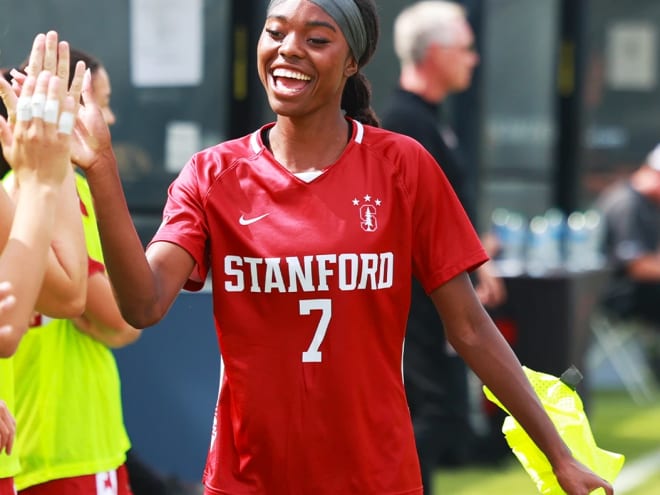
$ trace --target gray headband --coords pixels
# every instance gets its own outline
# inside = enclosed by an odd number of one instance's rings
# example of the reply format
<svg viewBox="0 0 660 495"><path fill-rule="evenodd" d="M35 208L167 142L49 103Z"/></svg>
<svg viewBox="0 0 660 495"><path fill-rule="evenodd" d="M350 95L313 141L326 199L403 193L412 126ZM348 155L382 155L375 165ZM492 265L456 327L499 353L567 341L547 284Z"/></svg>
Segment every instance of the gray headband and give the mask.
<svg viewBox="0 0 660 495"><path fill-rule="evenodd" d="M324 10L338 25L347 41L356 62L359 62L367 47L367 36L366 31L360 10L354 0L308 0ZM271 0L268 7L269 13L273 6L285 0Z"/></svg>

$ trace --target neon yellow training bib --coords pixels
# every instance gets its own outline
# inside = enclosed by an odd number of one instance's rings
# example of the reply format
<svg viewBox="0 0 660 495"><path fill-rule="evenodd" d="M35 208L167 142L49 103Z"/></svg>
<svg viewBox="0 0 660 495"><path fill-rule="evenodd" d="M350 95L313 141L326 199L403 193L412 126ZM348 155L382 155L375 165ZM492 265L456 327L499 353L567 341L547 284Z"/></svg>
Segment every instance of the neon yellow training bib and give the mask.
<svg viewBox="0 0 660 495"><path fill-rule="evenodd" d="M8 407L10 412L13 414L15 410L14 403L14 385L13 358L4 359L0 357L0 398L5 402ZM16 475L19 471L20 465L15 445L11 455L8 455L4 450L0 455L0 479L12 477Z"/></svg>
<svg viewBox="0 0 660 495"><path fill-rule="evenodd" d="M19 490L55 479L85 475L115 469L125 462L125 453L131 447L123 421L119 375L113 353L108 347L77 330L71 320L51 320L41 326L31 328L24 337L14 358L15 368L16 418L21 434L17 436L22 471L14 479ZM88 255L99 262L103 260L91 195L85 179L76 173L76 184L80 198Z"/></svg>

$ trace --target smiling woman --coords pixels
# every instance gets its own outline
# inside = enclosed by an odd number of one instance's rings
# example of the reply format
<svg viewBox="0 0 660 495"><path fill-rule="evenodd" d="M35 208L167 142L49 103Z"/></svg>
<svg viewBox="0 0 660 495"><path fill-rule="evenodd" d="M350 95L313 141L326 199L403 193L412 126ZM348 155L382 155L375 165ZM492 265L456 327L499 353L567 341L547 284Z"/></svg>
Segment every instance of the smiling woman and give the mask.
<svg viewBox="0 0 660 495"><path fill-rule="evenodd" d="M333 162L338 157L346 143L346 125L342 115L336 111L341 107L347 116L355 118L367 124L378 126L379 122L370 105L371 90L368 82L359 69L366 64L374 53L379 32L377 21L364 21L372 16L362 16L360 5L352 0L342 2L328 1L294 1L274 0L269 4L266 24L257 48L259 74L271 107L281 118L277 125L271 130L272 145L277 148L277 138L272 138L286 125L283 118L304 119L309 133L336 131L335 139L322 162L306 163L303 156L281 156L278 149L274 151L279 161L294 171L321 169ZM311 109L325 109L325 111L308 111ZM334 122L334 129L327 125Z"/></svg>
<svg viewBox="0 0 660 495"><path fill-rule="evenodd" d="M441 313L450 341L521 423L552 461L562 486L569 495L582 495L601 485L611 495L610 486L574 460L539 403L518 362L476 296L467 273L488 259L468 218L437 163L417 141L377 127L378 122L370 106L370 88L360 71L374 53L379 32L374 0L272 0L257 48L259 75L276 120L243 137L212 146L193 155L171 186L161 225L144 254L126 205L108 131L90 98L80 123L94 134L85 168L97 208L97 217L109 274L125 318L140 329L162 320L181 289L199 290L212 270L213 312L223 363L214 427L204 475L206 495L253 493L273 495L423 495L412 425L402 380L401 361L413 275L419 279Z"/></svg>

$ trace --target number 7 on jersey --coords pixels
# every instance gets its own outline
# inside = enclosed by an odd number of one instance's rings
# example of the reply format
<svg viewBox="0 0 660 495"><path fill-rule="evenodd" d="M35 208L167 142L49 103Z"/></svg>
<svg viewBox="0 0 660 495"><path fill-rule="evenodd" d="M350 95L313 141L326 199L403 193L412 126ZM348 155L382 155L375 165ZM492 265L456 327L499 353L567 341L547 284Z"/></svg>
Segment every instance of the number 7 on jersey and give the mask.
<svg viewBox="0 0 660 495"><path fill-rule="evenodd" d="M321 311L321 315L310 345L306 351L302 352L302 362L322 362L322 354L319 349L325 337L332 313L331 299L311 299L309 300L299 300L299 310L301 315L310 315L312 311L316 310Z"/></svg>

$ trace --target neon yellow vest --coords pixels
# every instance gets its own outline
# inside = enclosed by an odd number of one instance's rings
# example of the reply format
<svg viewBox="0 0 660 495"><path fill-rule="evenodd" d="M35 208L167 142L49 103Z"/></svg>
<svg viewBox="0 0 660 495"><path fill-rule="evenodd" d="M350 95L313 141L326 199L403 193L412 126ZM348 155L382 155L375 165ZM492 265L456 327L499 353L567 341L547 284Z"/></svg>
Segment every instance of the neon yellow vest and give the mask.
<svg viewBox="0 0 660 495"><path fill-rule="evenodd" d="M0 398L5 402L12 413L15 411L14 404L14 378L12 358L6 359L0 358ZM18 473L19 469L19 461L16 448L14 448L12 455L8 455L3 451L0 455L0 479L12 477Z"/></svg>
<svg viewBox="0 0 660 495"><path fill-rule="evenodd" d="M18 490L56 479L85 475L115 469L124 463L130 444L124 425L121 401L120 380L114 356L109 348L77 330L71 320L51 320L44 325L31 328L24 337L14 358L15 369L16 419L21 432L17 436L19 455L22 470L14 479ZM78 193L87 215L83 214L83 223L89 257L99 261L104 261L90 191L85 179L77 174L76 179Z"/></svg>

